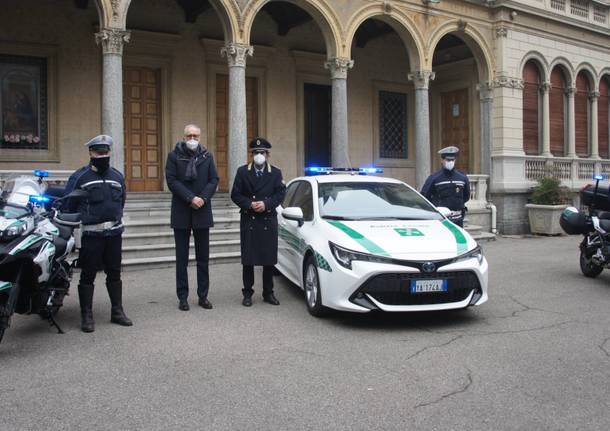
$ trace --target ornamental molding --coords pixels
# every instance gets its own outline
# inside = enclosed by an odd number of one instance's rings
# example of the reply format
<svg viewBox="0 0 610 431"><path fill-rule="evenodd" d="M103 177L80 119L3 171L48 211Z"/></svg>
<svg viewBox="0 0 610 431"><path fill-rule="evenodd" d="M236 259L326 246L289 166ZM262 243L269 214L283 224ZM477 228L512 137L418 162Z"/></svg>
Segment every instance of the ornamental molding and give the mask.
<svg viewBox="0 0 610 431"><path fill-rule="evenodd" d="M493 84L494 88L502 88L523 89L524 87L523 79L503 75L499 75L493 80Z"/></svg>
<svg viewBox="0 0 610 431"><path fill-rule="evenodd" d="M568 97L573 98L575 95L577 91L577 88L575 87L568 87L566 88L565 89L565 93Z"/></svg>
<svg viewBox="0 0 610 431"><path fill-rule="evenodd" d="M416 89L428 89L430 81L435 80L435 72L428 70L420 70L409 74L408 79L413 82Z"/></svg>
<svg viewBox="0 0 610 431"><path fill-rule="evenodd" d="M500 27L496 27L495 31L496 39L501 38L507 38L508 36L508 27L504 26L498 26Z"/></svg>
<svg viewBox="0 0 610 431"><path fill-rule="evenodd" d="M549 82L543 82L540 86L540 90L542 93L546 93L550 91L552 87L551 83Z"/></svg>
<svg viewBox="0 0 610 431"><path fill-rule="evenodd" d="M222 47L220 51L221 57L226 57L228 62L229 67L246 67L247 57L252 57L254 52L254 47L250 45L235 43L230 43Z"/></svg>
<svg viewBox="0 0 610 431"><path fill-rule="evenodd" d="M592 100L598 99L600 96L601 95L599 91L593 91L589 93L589 99Z"/></svg>
<svg viewBox="0 0 610 431"><path fill-rule="evenodd" d="M348 70L352 68L354 64L353 60L346 58L340 58L336 57L338 58L333 58L324 63L324 68L330 70L331 75L331 79L347 79L347 74Z"/></svg>
<svg viewBox="0 0 610 431"><path fill-rule="evenodd" d="M479 96L481 101L489 101L493 100L493 88L494 90L493 82L487 81L488 82L484 82L477 84L476 88L479 92Z"/></svg>
<svg viewBox="0 0 610 431"><path fill-rule="evenodd" d="M118 17L119 15L120 0L111 0L111 5L113 17Z"/></svg>
<svg viewBox="0 0 610 431"><path fill-rule="evenodd" d="M102 50L103 54L109 54L122 55L124 44L129 42L131 37L131 32L122 30L106 28L95 34L95 39L97 44L102 46Z"/></svg>
<svg viewBox="0 0 610 431"><path fill-rule="evenodd" d="M385 14L391 14L393 9L392 5L390 0L384 0L383 9Z"/></svg>

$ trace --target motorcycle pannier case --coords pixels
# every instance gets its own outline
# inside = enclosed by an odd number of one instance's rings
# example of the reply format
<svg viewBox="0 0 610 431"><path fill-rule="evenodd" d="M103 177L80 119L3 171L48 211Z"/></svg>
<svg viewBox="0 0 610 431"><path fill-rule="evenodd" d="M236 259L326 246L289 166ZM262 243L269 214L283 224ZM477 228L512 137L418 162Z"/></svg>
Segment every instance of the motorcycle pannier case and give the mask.
<svg viewBox="0 0 610 431"><path fill-rule="evenodd" d="M562 213L560 217L560 225L566 234L571 235L578 235L585 234L589 233L592 229L591 225L587 221L586 215L580 212L574 207L567 207Z"/></svg>
<svg viewBox="0 0 610 431"><path fill-rule="evenodd" d="M582 205L589 206L593 203L595 193L595 208L601 210L610 211L609 189L609 185L599 185L596 195L595 192L595 185L591 184L587 184L580 192L580 196Z"/></svg>

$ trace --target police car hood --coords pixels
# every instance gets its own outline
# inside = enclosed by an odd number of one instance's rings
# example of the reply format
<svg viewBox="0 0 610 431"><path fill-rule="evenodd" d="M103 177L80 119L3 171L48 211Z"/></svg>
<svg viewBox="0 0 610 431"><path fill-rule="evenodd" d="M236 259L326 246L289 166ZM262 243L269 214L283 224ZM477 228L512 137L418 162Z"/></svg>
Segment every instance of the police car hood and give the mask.
<svg viewBox="0 0 610 431"><path fill-rule="evenodd" d="M476 243L466 231L447 220L423 220L405 221L395 220L371 221L325 220L329 240L342 247L356 251L405 260L436 260L452 258L476 248Z"/></svg>

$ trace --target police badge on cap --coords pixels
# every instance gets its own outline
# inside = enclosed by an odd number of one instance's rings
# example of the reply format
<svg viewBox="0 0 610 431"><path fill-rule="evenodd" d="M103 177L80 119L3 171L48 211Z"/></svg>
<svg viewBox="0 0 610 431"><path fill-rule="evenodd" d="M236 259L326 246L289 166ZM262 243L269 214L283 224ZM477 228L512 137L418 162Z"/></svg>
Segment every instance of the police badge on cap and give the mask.
<svg viewBox="0 0 610 431"><path fill-rule="evenodd" d="M88 149L96 151L97 150L103 150L110 151L113 145L113 140L111 136L107 135L99 135L89 140L85 145Z"/></svg>
<svg viewBox="0 0 610 431"><path fill-rule="evenodd" d="M260 137L256 137L250 142L249 147L252 150L268 150L272 147L269 141L268 141L264 138Z"/></svg>
<svg viewBox="0 0 610 431"><path fill-rule="evenodd" d="M450 146L444 148L439 151L438 152L442 159L452 160L456 159L459 152L459 148L454 146Z"/></svg>

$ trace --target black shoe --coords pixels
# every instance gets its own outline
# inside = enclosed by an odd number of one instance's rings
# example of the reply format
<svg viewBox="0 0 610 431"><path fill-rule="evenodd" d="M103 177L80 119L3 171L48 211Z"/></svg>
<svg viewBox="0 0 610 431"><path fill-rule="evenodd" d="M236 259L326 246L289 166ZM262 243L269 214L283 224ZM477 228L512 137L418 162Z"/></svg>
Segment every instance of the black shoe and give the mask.
<svg viewBox="0 0 610 431"><path fill-rule="evenodd" d="M111 323L113 323L117 324L121 326L133 326L133 322L127 317L122 308L123 307L113 307L111 311Z"/></svg>
<svg viewBox="0 0 610 431"><path fill-rule="evenodd" d="M243 298L242 303L243 306L248 307L252 306L252 298L249 296Z"/></svg>
<svg viewBox="0 0 610 431"><path fill-rule="evenodd" d="M89 333L90 333L94 332L95 328L95 326L91 309L85 309L87 310L82 310L81 315L81 328L82 332Z"/></svg>
<svg viewBox="0 0 610 431"><path fill-rule="evenodd" d="M179 307L178 305L179 310L184 311L189 311L190 309L190 307L188 302L185 298L184 300L179 300Z"/></svg>
<svg viewBox="0 0 610 431"><path fill-rule="evenodd" d="M263 296L264 303L265 302L266 302L272 305L280 305L280 303L275 297L273 293L269 293L269 294Z"/></svg>
<svg viewBox="0 0 610 431"><path fill-rule="evenodd" d="M198 305L203 308L206 309L213 309L213 306L211 302L206 298L207 299L199 299Z"/></svg>

